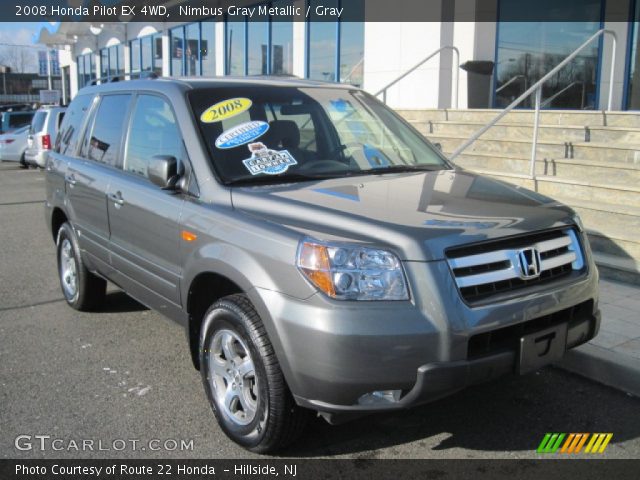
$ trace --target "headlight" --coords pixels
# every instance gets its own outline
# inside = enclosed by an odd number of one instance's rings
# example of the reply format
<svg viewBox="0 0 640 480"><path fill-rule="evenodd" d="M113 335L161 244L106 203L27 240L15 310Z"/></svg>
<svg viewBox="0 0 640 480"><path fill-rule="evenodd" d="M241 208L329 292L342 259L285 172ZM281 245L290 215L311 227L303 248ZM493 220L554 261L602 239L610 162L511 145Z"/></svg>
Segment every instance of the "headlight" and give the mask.
<svg viewBox="0 0 640 480"><path fill-rule="evenodd" d="M575 223L578 228L579 231L582 232L584 231L584 226L580 217L577 213L574 213L573 218L574 223Z"/></svg>
<svg viewBox="0 0 640 480"><path fill-rule="evenodd" d="M332 298L343 300L408 300L409 296L402 265L396 255L384 250L365 247L354 244L321 243L310 239L303 239L298 249L296 264L302 273L318 288Z"/></svg>

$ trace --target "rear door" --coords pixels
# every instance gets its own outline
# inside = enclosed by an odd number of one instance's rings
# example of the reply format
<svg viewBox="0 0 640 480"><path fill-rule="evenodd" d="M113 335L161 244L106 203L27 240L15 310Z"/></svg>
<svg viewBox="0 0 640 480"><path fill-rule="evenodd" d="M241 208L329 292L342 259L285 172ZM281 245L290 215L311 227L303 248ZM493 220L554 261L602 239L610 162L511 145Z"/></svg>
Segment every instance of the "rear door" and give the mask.
<svg viewBox="0 0 640 480"><path fill-rule="evenodd" d="M119 169L126 123L132 95L119 93L102 96L94 107L80 147L79 158L70 160L65 178L67 185L67 197L81 248L86 251L101 271L110 264L109 248L109 225L107 209L107 187L122 173ZM64 138L65 132L61 132L61 137Z"/></svg>
<svg viewBox="0 0 640 480"><path fill-rule="evenodd" d="M181 272L179 250L179 224L184 198L182 194L161 189L150 182L147 175L147 166L154 155L170 155L183 162L186 157L181 134L172 108L167 99L162 96L150 94L139 94L132 110L123 157L122 174L108 186L108 211L111 236L112 265L123 278L118 282L129 291L138 292L139 298L150 291L177 306L180 304L179 283Z"/></svg>

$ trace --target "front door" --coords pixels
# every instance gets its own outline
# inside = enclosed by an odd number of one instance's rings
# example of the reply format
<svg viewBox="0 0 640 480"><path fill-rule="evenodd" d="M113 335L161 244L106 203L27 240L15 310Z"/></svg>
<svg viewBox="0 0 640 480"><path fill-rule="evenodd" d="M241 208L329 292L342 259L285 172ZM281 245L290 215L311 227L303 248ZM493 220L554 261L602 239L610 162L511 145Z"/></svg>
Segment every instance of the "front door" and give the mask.
<svg viewBox="0 0 640 480"><path fill-rule="evenodd" d="M183 161L183 143L173 110L167 100L160 96L144 94L137 97L131 116L123 158L123 174L109 185L107 196L112 264L122 277L123 288L143 296L150 294L158 295L175 305L180 305L179 284L181 273L179 249L179 223L184 200L182 194L160 189L149 181L147 175L147 166L154 155L171 155Z"/></svg>

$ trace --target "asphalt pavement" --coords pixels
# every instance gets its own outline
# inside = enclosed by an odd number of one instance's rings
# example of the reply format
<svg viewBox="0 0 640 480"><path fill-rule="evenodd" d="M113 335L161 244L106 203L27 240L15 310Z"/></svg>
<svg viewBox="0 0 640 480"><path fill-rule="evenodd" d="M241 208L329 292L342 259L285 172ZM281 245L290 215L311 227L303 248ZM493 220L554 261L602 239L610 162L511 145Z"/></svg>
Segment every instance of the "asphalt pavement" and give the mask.
<svg viewBox="0 0 640 480"><path fill-rule="evenodd" d="M54 243L43 221L44 180L42 172L20 170L15 163L0 165L0 458L258 458L231 443L216 425L203 391L199 373L193 369L183 328L112 288L102 311L82 314L65 306L56 276ZM384 458L540 458L535 450L546 432L613 432L610 444L600 458L640 458L640 399L555 368L549 368L524 377L511 376L466 390L448 398L409 411L368 417L339 426L331 426L318 418L311 422L302 438L282 455L289 457Z"/></svg>

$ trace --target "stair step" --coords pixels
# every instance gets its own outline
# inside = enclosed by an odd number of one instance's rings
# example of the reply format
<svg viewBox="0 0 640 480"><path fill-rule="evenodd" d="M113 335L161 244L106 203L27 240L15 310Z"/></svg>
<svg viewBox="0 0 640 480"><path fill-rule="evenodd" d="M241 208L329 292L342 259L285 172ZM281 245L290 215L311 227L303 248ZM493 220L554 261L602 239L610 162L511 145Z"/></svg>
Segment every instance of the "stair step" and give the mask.
<svg viewBox="0 0 640 480"><path fill-rule="evenodd" d="M587 182L595 178L605 178L611 185L640 185L640 164L632 164L625 162L605 161L584 158L574 159L544 159L538 158L536 162L536 174ZM476 152L464 152L454 159L454 163L468 169L478 169L511 173L521 173L528 172L530 167L530 160L529 156L494 153Z"/></svg>
<svg viewBox="0 0 640 480"><path fill-rule="evenodd" d="M640 144L640 128L634 127L616 127L573 125L540 124L539 129L539 140L543 141L576 142L619 142L629 144ZM412 125L427 137L431 135L459 135L469 138L487 123L486 122L454 121L438 121L430 122L424 121L412 121ZM532 140L533 130L533 123L504 123L500 122L492 127L482 138L489 135L493 138L506 139L515 139Z"/></svg>
<svg viewBox="0 0 640 480"><path fill-rule="evenodd" d="M631 144L614 143L539 141L537 145L537 156L542 159L546 158L551 159L582 158L604 161L614 161L640 165L640 144L635 145ZM532 147L531 139L506 139L492 138L487 132L487 137L483 136L470 145L463 153L481 152L486 153L507 154L517 156L530 155ZM443 150L447 152L453 152L469 138L463 135L451 135L426 135L431 142L440 144Z"/></svg>
<svg viewBox="0 0 640 480"><path fill-rule="evenodd" d="M542 124L597 126L640 127L640 116L635 112L618 112L563 110L543 110L540 114L540 120ZM409 121L469 121L487 123L497 116L502 110L490 109L402 109L397 112ZM518 109L510 112L502 119L502 123L533 123L534 111L529 109Z"/></svg>

